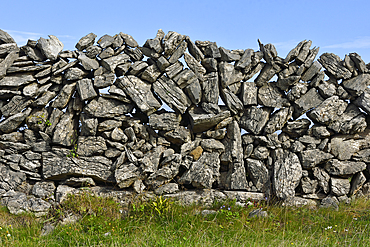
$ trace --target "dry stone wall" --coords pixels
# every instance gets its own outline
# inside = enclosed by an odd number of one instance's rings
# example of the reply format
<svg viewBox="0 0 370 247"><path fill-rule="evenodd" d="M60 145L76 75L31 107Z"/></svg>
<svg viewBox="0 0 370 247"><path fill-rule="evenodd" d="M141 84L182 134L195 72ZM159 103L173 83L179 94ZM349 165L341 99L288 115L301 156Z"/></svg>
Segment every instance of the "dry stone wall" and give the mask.
<svg viewBox="0 0 370 247"><path fill-rule="evenodd" d="M63 44L54 36L36 41L29 40L25 46L19 47L10 35L0 29L0 109L2 117L0 123L0 201L14 213L29 211L42 215L55 203L62 201L67 193L75 193L86 186L99 195L112 195L125 203L129 196L140 194L150 196L161 194L191 202L209 203L216 198L234 198L243 202L249 197L253 199L277 199L292 204L306 204L319 202L323 205L336 205L338 201L348 201L352 196L368 194L370 186L370 130L368 126L370 110L370 68L357 53L351 53L342 60L335 54L325 53L315 60L320 48L311 48L312 41L302 41L284 58L279 57L273 44L259 44L260 50L229 50L209 41L193 41L187 36L172 31L165 34L161 29L153 39L148 39L142 47L128 34L105 35L96 40L97 36L91 33L81 38L73 51L63 51Z"/></svg>

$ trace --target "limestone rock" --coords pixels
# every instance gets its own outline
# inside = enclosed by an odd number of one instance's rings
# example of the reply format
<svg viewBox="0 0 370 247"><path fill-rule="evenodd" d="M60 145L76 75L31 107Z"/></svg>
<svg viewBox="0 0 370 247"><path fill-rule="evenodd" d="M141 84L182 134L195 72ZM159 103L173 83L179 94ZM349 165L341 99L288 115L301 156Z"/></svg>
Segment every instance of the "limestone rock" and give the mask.
<svg viewBox="0 0 370 247"><path fill-rule="evenodd" d="M218 78L217 73L213 72L214 73L210 73L205 76L205 80L202 83L203 97L203 101L206 102L216 104L218 104L219 94Z"/></svg>
<svg viewBox="0 0 370 247"><path fill-rule="evenodd" d="M2 131L4 133L9 133L15 131L24 120L28 117L32 110L31 108L27 108L25 111L18 113L0 122L0 131Z"/></svg>
<svg viewBox="0 0 370 247"><path fill-rule="evenodd" d="M163 75L153 84L153 88L154 90L159 96L163 101L165 101L168 106L182 114L186 111L187 107L191 106L191 102L189 99L179 87L170 79Z"/></svg>
<svg viewBox="0 0 370 247"><path fill-rule="evenodd" d="M351 73L346 67L342 65L341 60L338 56L332 53L325 53L320 56L320 57L318 61L322 64L325 69L326 69L338 79L348 79L350 78L352 74Z"/></svg>
<svg viewBox="0 0 370 247"><path fill-rule="evenodd" d="M79 136L77 142L77 148L76 153L81 156L85 156L102 155L107 149L107 147L104 138L100 136L94 137L96 136Z"/></svg>
<svg viewBox="0 0 370 247"><path fill-rule="evenodd" d="M134 106L131 104L126 104L114 99L106 99L102 97L97 97L93 99L84 107L84 112L85 112L95 117L110 118L117 117L131 112Z"/></svg>
<svg viewBox="0 0 370 247"><path fill-rule="evenodd" d="M204 152L198 161L192 163L192 165L188 171L180 178L179 183L182 184L191 184L197 188L206 188L211 189L214 182L218 182L220 174L219 171L220 166L220 162L218 153L212 153Z"/></svg>
<svg viewBox="0 0 370 247"><path fill-rule="evenodd" d="M298 156L295 154L286 150L281 149L277 149L272 151L272 156L274 164L273 173L273 188L275 196L279 198L284 200L288 200L293 197L294 197L295 193L295 189L299 184L299 182L302 176L302 168Z"/></svg>
<svg viewBox="0 0 370 247"><path fill-rule="evenodd" d="M269 116L271 112L271 110L272 109L263 107L264 108L257 108L255 105L244 110L244 113L240 120L240 126L244 129L252 133L257 135L261 133L262 130L266 124L269 119Z"/></svg>
<svg viewBox="0 0 370 247"><path fill-rule="evenodd" d="M247 160L246 158L246 165L247 171L254 184L258 191L263 191L267 189L263 187L270 185L269 184L269 174L268 170L262 161L248 158Z"/></svg>
<svg viewBox="0 0 370 247"><path fill-rule="evenodd" d="M366 169L366 164L362 162L345 161L341 161L336 159L333 159L328 161L325 165L325 169L330 175L335 176L339 176L347 178L348 177L358 172L360 172Z"/></svg>
<svg viewBox="0 0 370 247"><path fill-rule="evenodd" d="M331 192L336 196L340 196L347 195L350 191L350 181L347 179L336 178L332 177L331 180Z"/></svg>
<svg viewBox="0 0 370 247"><path fill-rule="evenodd" d="M340 100L338 96L332 96L324 101L318 106L307 114L308 117L314 121L323 124L329 124L331 120L335 120L341 116L346 109L348 104L344 101Z"/></svg>
<svg viewBox="0 0 370 247"><path fill-rule="evenodd" d="M279 108L290 105L288 99L286 99L284 93L283 93L278 89L276 85L272 83L269 83L259 88L258 93L258 102L262 105L263 105L267 107L275 107Z"/></svg>
<svg viewBox="0 0 370 247"><path fill-rule="evenodd" d="M317 178L319 184L321 188L325 194L329 192L329 183L330 177L328 173L323 169L318 167L315 167L311 170L313 170L313 174L315 178Z"/></svg>
<svg viewBox="0 0 370 247"><path fill-rule="evenodd" d="M72 83L64 86L63 87L55 100L52 104L52 107L62 109L66 107L70 100L74 92L76 87L76 83Z"/></svg>
<svg viewBox="0 0 370 247"><path fill-rule="evenodd" d="M311 169L319 164L323 163L323 162L328 160L334 157L333 155L329 154L317 149L313 149L309 150L301 151L298 155L300 158L302 166L305 169Z"/></svg>
<svg viewBox="0 0 370 247"><path fill-rule="evenodd" d="M153 94L151 90L152 87L151 84L146 83L138 78L130 75L128 76L118 78L116 82L117 86L121 88L136 104L141 110L149 116L159 108L163 105L158 101L158 100Z"/></svg>
<svg viewBox="0 0 370 247"><path fill-rule="evenodd" d="M220 113L216 114L210 113L206 114L202 109L198 108L190 108L189 111L190 123L192 127L193 132L197 133L205 131L210 129L218 124L223 120L231 116L229 111L221 111Z"/></svg>
<svg viewBox="0 0 370 247"><path fill-rule="evenodd" d="M115 179L117 183L117 185L121 188L126 188L131 186L135 181L139 179L140 172L139 171L138 167L131 163L127 163L129 164L124 164L119 167L115 172Z"/></svg>
<svg viewBox="0 0 370 247"><path fill-rule="evenodd" d="M49 35L49 38L51 39L45 39L41 37L38 41L37 46L45 57L51 60L55 60L58 58L58 54L62 51L64 46L62 42L55 36L51 35Z"/></svg>
<svg viewBox="0 0 370 247"><path fill-rule="evenodd" d="M93 45L97 36L93 33L90 33L80 39L78 43L77 43L75 47L79 50L82 51L88 47Z"/></svg>
<svg viewBox="0 0 370 247"><path fill-rule="evenodd" d="M278 130L281 130L287 122L287 121L291 119L293 112L293 107L288 107L290 108L283 108L277 111L272 114L264 129L265 132L269 134L273 133Z"/></svg>
<svg viewBox="0 0 370 247"><path fill-rule="evenodd" d="M343 80L343 82L341 84L344 88L345 89L353 95L356 96L360 96L367 88L369 84L370 78L370 74L362 74L347 80Z"/></svg>
<svg viewBox="0 0 370 247"><path fill-rule="evenodd" d="M77 137L76 138L77 133L76 132L78 124L77 118L75 118L73 114L69 113L66 113L61 116L59 123L56 125L55 130L53 134L52 141L55 144L63 145L68 147L73 145Z"/></svg>

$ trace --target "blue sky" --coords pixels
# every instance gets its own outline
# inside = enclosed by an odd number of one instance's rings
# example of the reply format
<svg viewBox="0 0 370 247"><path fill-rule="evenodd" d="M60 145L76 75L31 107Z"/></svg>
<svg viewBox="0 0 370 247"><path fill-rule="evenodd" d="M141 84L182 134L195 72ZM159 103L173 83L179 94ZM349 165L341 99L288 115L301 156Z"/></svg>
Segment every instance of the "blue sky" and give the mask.
<svg viewBox="0 0 370 247"><path fill-rule="evenodd" d="M216 41L218 45L230 49L244 49L251 48L258 51L258 38L264 43L271 43L276 46L279 56L284 57L300 40L311 39L314 46L320 46L320 54L324 52L332 52L343 58L346 53L355 52L361 55L366 64L370 62L370 23L369 19L370 1L366 0L336 1L315 0L285 1L208 1L195 0L181 1L142 1L138 0L124 1L64 0L34 1L1 1L0 28L9 32L19 45L24 45L28 38L32 39L45 38L50 34L57 36L64 44L66 49L73 50L75 45L81 37L91 32L95 33L99 37L105 34L113 35L122 32L132 35L142 46L146 39L155 37L157 30L161 28L164 32L175 31L189 36L193 40L205 40Z"/></svg>

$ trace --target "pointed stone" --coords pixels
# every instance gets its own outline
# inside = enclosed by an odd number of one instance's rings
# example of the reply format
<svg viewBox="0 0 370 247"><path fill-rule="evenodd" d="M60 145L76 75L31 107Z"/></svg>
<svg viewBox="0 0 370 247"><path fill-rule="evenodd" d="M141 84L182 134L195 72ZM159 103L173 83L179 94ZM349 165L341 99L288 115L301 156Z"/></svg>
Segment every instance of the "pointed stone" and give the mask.
<svg viewBox="0 0 370 247"><path fill-rule="evenodd" d="M9 133L15 131L24 120L28 117L32 110L31 108L27 108L24 112L18 113L0 122L0 131L4 133Z"/></svg>
<svg viewBox="0 0 370 247"><path fill-rule="evenodd" d="M82 101L90 100L96 97L97 95L97 94L93 86L91 79L85 78L86 79L82 79L77 82L77 86L76 89L78 92Z"/></svg>
<svg viewBox="0 0 370 247"><path fill-rule="evenodd" d="M62 42L60 42L58 38L56 36L50 35L49 36L50 39L45 39L41 37L38 41L37 47L39 48L45 57L46 57L51 60L55 60L58 58L58 54L62 51L64 46Z"/></svg>
<svg viewBox="0 0 370 247"><path fill-rule="evenodd" d="M78 43L77 43L75 47L80 51L82 51L88 47L93 45L97 36L93 33L90 33L80 39Z"/></svg>

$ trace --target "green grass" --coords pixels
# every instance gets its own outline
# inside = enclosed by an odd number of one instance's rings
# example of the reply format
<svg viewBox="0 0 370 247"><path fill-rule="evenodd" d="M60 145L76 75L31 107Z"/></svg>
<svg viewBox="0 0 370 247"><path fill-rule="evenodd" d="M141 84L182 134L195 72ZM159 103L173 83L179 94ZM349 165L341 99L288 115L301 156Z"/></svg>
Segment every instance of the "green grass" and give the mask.
<svg viewBox="0 0 370 247"><path fill-rule="evenodd" d="M0 246L147 246L370 246L370 200L358 199L347 205L341 204L338 211L331 209L318 209L286 207L256 203L247 207L239 207L232 201L215 203L211 209L217 210L217 214L204 217L199 213L205 208L199 205L183 206L160 197L150 202L138 202L127 207L123 208L111 199L93 196L86 194L70 196L61 206L52 210L48 216L38 219L30 215L13 216L4 208L0 208ZM69 213L80 216L81 220L73 224L66 225L56 224ZM268 212L268 218L248 218L248 212L261 207ZM55 229L50 235L41 236L41 230L45 222L51 222L57 225Z"/></svg>

